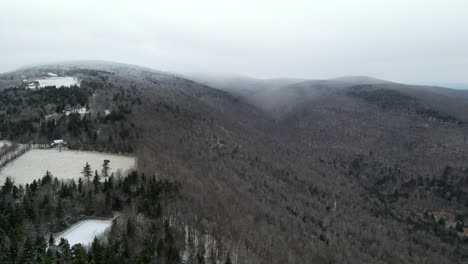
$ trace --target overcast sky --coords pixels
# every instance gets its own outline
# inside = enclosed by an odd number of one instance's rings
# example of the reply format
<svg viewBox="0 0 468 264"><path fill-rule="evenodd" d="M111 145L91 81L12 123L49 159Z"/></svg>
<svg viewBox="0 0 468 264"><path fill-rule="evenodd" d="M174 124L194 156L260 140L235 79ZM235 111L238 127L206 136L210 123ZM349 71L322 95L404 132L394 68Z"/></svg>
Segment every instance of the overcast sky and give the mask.
<svg viewBox="0 0 468 264"><path fill-rule="evenodd" d="M277 77L326 78L349 75L367 75L396 81L417 82L468 82L468 0L318 0L238 0L234 1L208 0L121 1L117 0L40 0L2 0L0 7L0 73L25 65L48 62L76 60L107 60L148 66L156 69L181 73L237 74L263 78Z"/></svg>

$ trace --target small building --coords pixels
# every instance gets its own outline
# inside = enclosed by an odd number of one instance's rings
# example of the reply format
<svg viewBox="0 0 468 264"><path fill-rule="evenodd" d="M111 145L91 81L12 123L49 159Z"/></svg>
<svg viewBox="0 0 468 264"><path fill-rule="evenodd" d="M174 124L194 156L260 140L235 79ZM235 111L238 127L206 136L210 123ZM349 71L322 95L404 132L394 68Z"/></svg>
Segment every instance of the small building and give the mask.
<svg viewBox="0 0 468 264"><path fill-rule="evenodd" d="M51 148L57 148L61 149L62 147L66 147L67 145L67 143L62 139L58 139L56 140L55 140L50 144Z"/></svg>
<svg viewBox="0 0 468 264"><path fill-rule="evenodd" d="M27 86L27 89L37 89L39 86L39 82L37 81L31 81L33 82L29 82Z"/></svg>

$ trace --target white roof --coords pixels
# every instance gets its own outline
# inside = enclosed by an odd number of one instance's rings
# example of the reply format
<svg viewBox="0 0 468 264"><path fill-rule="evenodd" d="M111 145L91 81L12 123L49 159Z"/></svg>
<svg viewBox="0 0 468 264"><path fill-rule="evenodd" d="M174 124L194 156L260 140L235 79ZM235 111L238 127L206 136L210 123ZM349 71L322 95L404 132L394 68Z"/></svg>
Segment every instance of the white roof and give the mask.
<svg viewBox="0 0 468 264"><path fill-rule="evenodd" d="M56 144L59 144L64 142L63 139L58 139L60 140L54 140L55 145Z"/></svg>

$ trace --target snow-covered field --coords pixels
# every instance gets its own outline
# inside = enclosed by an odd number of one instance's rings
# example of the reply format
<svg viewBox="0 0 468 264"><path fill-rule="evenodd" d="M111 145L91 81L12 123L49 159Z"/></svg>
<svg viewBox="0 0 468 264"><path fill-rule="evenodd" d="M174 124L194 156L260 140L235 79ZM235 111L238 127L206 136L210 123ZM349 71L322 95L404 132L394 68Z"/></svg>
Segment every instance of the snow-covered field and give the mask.
<svg viewBox="0 0 468 264"><path fill-rule="evenodd" d="M126 156L116 155L96 152L63 150L60 152L56 149L48 149L44 150L36 149L29 151L10 163L0 170L0 183L4 181L7 177L11 177L16 184L23 184L30 183L35 179L42 178L48 169L55 177L63 180L72 179L77 179L82 176L81 172L87 161L91 165L92 171L96 170L101 173L103 160L107 159L110 160L110 173L122 172L124 176L126 171L133 169L135 165L135 158Z"/></svg>
<svg viewBox="0 0 468 264"><path fill-rule="evenodd" d="M47 78L43 78L34 80L39 82L39 86L38 87L40 88L48 86L55 86L58 88L63 86L65 87L69 87L74 85L78 85L79 87L79 81L77 78L71 77L49 77ZM33 89L37 87L34 85L28 85L30 86L28 87Z"/></svg>
<svg viewBox="0 0 468 264"><path fill-rule="evenodd" d="M86 220L76 223L78 224L73 225L55 237L55 242L58 244L61 238L67 239L71 247L76 244L81 244L86 247L90 245L93 242L94 238L103 235L106 230L111 227L113 219L108 220Z"/></svg>

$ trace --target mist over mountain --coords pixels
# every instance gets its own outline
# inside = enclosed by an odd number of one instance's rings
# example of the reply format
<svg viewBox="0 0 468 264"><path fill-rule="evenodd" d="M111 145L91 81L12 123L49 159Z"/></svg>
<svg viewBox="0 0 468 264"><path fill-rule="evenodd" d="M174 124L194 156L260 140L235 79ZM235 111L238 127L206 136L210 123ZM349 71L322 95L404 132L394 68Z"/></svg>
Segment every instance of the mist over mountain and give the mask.
<svg viewBox="0 0 468 264"><path fill-rule="evenodd" d="M436 82L426 83L422 82L420 85L434 86L451 88L452 89L467 90L468 88L468 83L456 82Z"/></svg>

